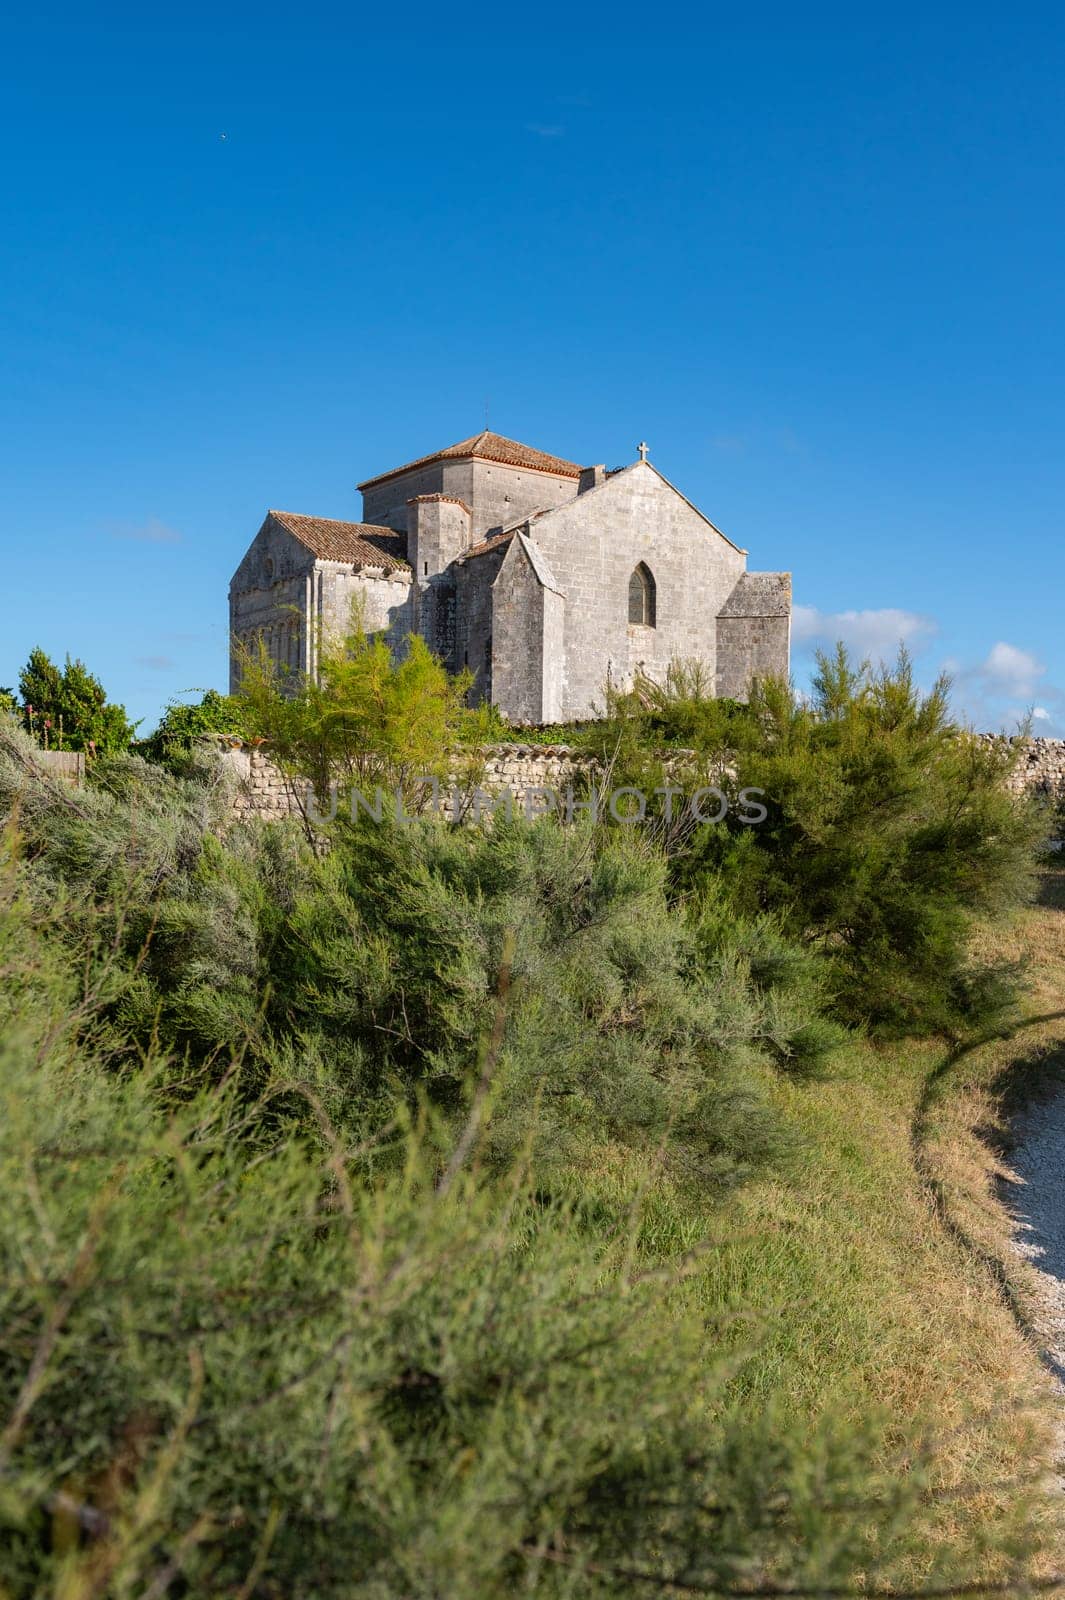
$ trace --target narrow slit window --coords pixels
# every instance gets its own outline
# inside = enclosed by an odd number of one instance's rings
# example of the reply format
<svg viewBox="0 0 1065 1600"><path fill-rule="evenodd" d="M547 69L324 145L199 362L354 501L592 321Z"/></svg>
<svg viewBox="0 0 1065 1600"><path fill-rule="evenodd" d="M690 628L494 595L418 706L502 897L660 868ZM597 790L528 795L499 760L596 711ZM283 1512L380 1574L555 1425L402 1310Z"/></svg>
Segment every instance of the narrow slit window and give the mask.
<svg viewBox="0 0 1065 1600"><path fill-rule="evenodd" d="M630 624L652 627L656 626L656 587L652 574L644 563L640 563L635 569L630 578L628 592L628 619Z"/></svg>

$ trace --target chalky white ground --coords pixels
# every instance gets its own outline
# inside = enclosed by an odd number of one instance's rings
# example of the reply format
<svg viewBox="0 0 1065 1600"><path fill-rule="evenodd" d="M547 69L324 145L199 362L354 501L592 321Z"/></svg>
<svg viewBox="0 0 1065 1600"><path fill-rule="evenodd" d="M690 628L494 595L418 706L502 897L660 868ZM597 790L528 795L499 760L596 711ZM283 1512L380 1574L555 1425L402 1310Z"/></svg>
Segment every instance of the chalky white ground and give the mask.
<svg viewBox="0 0 1065 1600"><path fill-rule="evenodd" d="M1016 1181L1005 1184L1007 1204L1015 1220L1014 1249L1035 1268L1036 1290L1035 1322L1059 1390L1065 1395L1065 1091L1050 1099L1030 1105L1013 1126L1017 1144L1008 1162Z"/></svg>

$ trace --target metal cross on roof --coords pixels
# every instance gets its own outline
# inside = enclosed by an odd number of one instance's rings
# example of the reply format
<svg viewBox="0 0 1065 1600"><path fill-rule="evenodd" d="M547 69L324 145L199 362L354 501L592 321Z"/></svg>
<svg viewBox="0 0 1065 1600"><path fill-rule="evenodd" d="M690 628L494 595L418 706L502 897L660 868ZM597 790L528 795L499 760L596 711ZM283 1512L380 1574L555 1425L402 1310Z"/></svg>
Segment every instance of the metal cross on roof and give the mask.
<svg viewBox="0 0 1065 1600"><path fill-rule="evenodd" d="M641 461L646 462L649 447L647 443L641 441L638 447L638 449Z"/></svg>

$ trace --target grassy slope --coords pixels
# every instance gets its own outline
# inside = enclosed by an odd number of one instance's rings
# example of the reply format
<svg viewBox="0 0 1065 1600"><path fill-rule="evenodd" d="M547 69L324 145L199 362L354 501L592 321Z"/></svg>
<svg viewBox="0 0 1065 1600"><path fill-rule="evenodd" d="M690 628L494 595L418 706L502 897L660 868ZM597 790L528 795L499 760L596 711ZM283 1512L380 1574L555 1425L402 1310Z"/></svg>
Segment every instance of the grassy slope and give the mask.
<svg viewBox="0 0 1065 1600"><path fill-rule="evenodd" d="M620 1159L598 1179L613 1194L641 1189L648 1252L677 1254L708 1234L715 1242L704 1264L680 1288L714 1324L743 1308L755 1308L734 1323L735 1393L772 1399L786 1414L813 1419L830 1407L857 1415L881 1408L885 1453L921 1429L932 1443L935 1460L927 1572L939 1541L966 1534L978 1543L1022 1508L1039 1530L1039 1571L1065 1565L1057 1514L1045 1491L1054 1434L1046 1385L1034 1346L1022 1330L1024 1286L999 1281L1009 1223L994 1191L1001 1160L994 1147L1012 1098L1065 1039L1065 1019L972 1050L944 1073L947 1052L940 1042L881 1047L855 1043L826 1083L779 1082L774 1090L800 1143L789 1173L743 1191L726 1209L700 1209L691 1194ZM1065 880L1050 880L1045 901L996 939L1031 968L1030 1014L1065 1010ZM1003 1575L993 1560L981 1576Z"/></svg>

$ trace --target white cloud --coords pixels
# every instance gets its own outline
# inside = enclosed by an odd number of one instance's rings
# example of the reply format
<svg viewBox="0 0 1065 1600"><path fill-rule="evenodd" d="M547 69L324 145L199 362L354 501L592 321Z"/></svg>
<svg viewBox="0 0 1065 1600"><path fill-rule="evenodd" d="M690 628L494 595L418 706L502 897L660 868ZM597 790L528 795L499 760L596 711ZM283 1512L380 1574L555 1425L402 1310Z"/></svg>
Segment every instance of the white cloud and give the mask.
<svg viewBox="0 0 1065 1600"><path fill-rule="evenodd" d="M993 645L985 660L976 671L988 691L1024 698L1032 694L1039 679L1044 676L1046 669L1032 653L1000 640Z"/></svg>
<svg viewBox="0 0 1065 1600"><path fill-rule="evenodd" d="M881 661L894 659L900 644L915 652L923 648L939 630L933 619L913 612L896 608L849 610L833 613L824 612L813 606L796 605L793 610L792 634L795 642L813 648L830 648L840 641L856 656Z"/></svg>
<svg viewBox="0 0 1065 1600"><path fill-rule="evenodd" d="M557 123L551 124L527 123L526 130L542 138L557 138L564 135L565 129L563 125Z"/></svg>
<svg viewBox="0 0 1065 1600"><path fill-rule="evenodd" d="M1001 729L1012 732L1029 720L1040 735L1058 737L1065 735L1065 692L1045 680L1047 668L1031 651L1001 640L993 644L986 656L977 666L966 667L951 663L956 702L976 727L990 731Z"/></svg>

